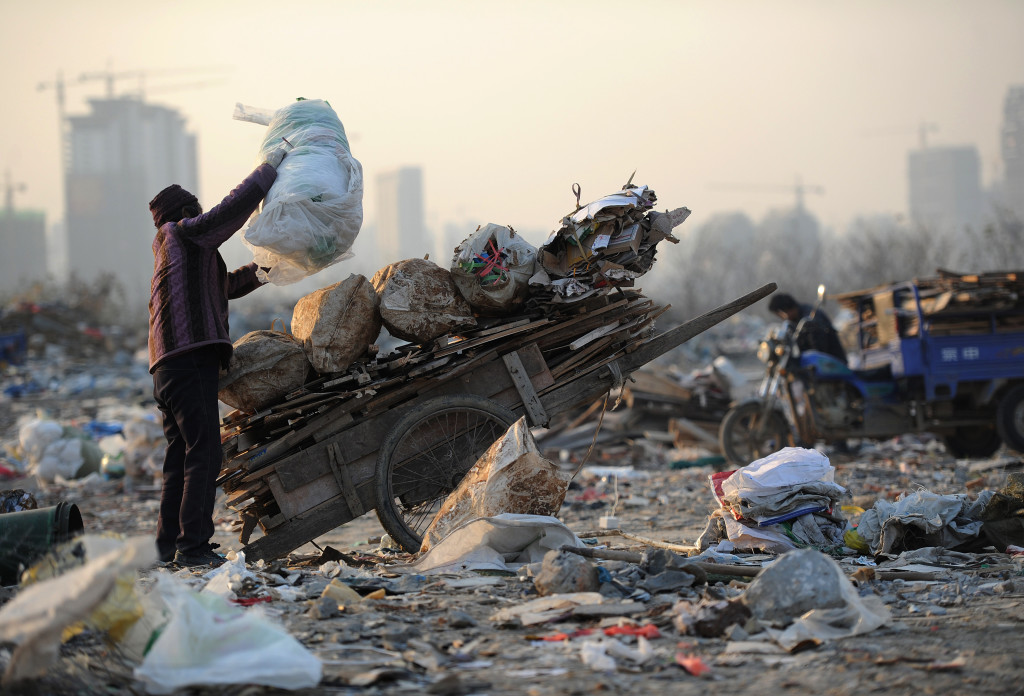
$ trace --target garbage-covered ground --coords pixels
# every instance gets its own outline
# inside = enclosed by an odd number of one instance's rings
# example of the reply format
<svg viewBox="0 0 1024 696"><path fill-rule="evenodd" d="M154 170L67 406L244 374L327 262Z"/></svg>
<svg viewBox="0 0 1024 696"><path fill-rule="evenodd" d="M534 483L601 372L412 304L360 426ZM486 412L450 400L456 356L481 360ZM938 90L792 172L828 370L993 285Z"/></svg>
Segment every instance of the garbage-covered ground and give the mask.
<svg viewBox="0 0 1024 696"><path fill-rule="evenodd" d="M1024 626L1024 553L1014 539L1020 536L1024 461L1006 449L990 460L955 460L930 436L860 443L846 454L793 449L774 471L789 478L766 507L753 491L769 479L721 475L713 443L717 422L729 400L743 396L729 365L709 364L722 346L692 354L687 369L670 369L672 355L627 385L618 408L600 417L569 414L569 425L535 435L552 479L573 477L555 519L531 515L496 523L491 537L461 538L452 563L425 564L455 533L418 557L398 551L370 512L278 560L246 562L238 556L237 515L218 500L216 540L230 560L218 569L160 566L153 560L163 439L150 393L140 335L88 329L65 307L26 306L7 331L27 336L9 343L22 359L4 369L0 402L0 491L0 509L0 570L16 575L0 592L0 668L6 672L3 693L279 693L284 686L298 693L558 694L692 692L844 694L853 693L1022 693L1018 638ZM25 539L13 520L33 504L39 508L75 504L87 535L24 565L12 551ZM805 515L758 528L751 520L795 507ZM489 568L468 569L460 551L481 551ZM528 562L521 564L521 549L545 545ZM762 535L745 545L736 535Z"/></svg>
<svg viewBox="0 0 1024 696"><path fill-rule="evenodd" d="M513 571L468 571L438 574L395 572L411 556L381 547L382 530L371 513L298 550L286 560L211 570L152 566L139 572L139 591L154 590L157 579L170 574L194 590L219 594L280 626L323 664L319 684L305 693L563 694L648 692L661 688L684 693L719 688L735 693L941 693L965 688L977 693L1020 694L1019 632L1024 628L1024 557L985 550L964 555L936 549L902 557L895 550L885 557L836 548L834 557L847 577L857 576L856 596L878 599L888 613L881 627L838 640L804 640L786 650L763 629L769 623L751 618L741 602L750 578L708 573L705 585L686 572L660 567L654 543L666 542L680 554L700 536L717 506L709 485L711 466L698 466L700 450L673 450L645 443L648 456L625 463L597 449L573 481L558 516L583 542L584 550L648 553L641 561L598 560L596 595L559 592L544 605L535 583L540 564ZM837 483L849 490L841 504L870 510L875 502L923 489L939 495L999 490L1023 464L1012 452L984 461L955 461L933 440L906 437L899 441L866 444L854 455L830 455ZM80 506L86 531L153 536L159 490L152 484L94 477L38 487L33 491L40 508L66 499ZM122 644L110 644L107 632L88 629L66 641L45 677L15 686L39 693L142 693L145 687L131 673L139 663ZM277 689L245 685L264 646L256 634L212 662L224 683L181 693L275 693ZM777 554L711 553L702 560L747 570L770 564ZM815 582L840 583L798 573L775 578L783 595L813 594ZM217 541L227 550L239 547L230 530L235 515L219 507ZM562 577L555 591L582 588L581 572ZM601 517L617 517L618 531L601 530ZM0 665L9 666L13 645L0 652ZM225 646L193 638L209 652ZM9 484L30 489L25 478ZM7 588L5 602L20 590ZM908 579L887 579L902 571Z"/></svg>

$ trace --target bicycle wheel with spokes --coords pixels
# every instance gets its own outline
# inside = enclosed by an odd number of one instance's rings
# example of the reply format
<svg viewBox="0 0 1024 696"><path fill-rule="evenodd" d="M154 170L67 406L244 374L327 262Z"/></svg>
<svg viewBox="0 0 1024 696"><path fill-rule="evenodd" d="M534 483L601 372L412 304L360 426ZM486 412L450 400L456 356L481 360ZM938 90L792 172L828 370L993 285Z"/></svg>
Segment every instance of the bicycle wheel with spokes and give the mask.
<svg viewBox="0 0 1024 696"><path fill-rule="evenodd" d="M383 527L404 550L414 552L420 548L424 532L444 501L482 454L507 431L517 417L508 409L487 398L468 394L456 396L441 396L426 400L401 418L385 438L379 450L375 474L375 491L377 515Z"/></svg>

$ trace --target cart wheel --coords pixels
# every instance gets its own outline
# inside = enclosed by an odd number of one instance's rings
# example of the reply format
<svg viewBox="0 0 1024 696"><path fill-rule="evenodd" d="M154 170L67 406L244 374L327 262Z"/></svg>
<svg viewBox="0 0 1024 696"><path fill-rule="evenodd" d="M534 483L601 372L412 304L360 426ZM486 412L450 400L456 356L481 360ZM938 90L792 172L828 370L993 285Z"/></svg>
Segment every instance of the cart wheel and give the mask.
<svg viewBox="0 0 1024 696"><path fill-rule="evenodd" d="M423 533L444 501L478 459L517 420L513 413L496 402L480 396L479 395L441 396L427 400L403 416L388 433L379 450L375 474L375 491L377 515L383 527L405 551L419 551Z"/></svg>
<svg viewBox="0 0 1024 696"><path fill-rule="evenodd" d="M1020 452L1024 452L1024 384L1014 387L1003 396L999 403L997 414L997 429L1002 439L1010 448Z"/></svg>
<svg viewBox="0 0 1024 696"><path fill-rule="evenodd" d="M776 411L771 412L766 423L760 424L762 406L758 403L747 403L738 405L727 413L720 426L719 441L723 454L731 465L741 467L786 447L790 441L789 427L785 419Z"/></svg>

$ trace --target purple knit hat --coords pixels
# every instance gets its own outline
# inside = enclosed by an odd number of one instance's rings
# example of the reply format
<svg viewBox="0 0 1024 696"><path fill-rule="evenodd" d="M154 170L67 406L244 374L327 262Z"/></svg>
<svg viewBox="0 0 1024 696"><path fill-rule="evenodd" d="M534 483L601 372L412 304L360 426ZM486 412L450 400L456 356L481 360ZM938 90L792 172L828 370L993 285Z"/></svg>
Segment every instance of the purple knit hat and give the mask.
<svg viewBox="0 0 1024 696"><path fill-rule="evenodd" d="M175 222L183 218L182 209L191 205L200 211L198 199L192 194L176 184L167 187L157 194L149 203L149 208L153 216L154 222L157 228L168 222Z"/></svg>

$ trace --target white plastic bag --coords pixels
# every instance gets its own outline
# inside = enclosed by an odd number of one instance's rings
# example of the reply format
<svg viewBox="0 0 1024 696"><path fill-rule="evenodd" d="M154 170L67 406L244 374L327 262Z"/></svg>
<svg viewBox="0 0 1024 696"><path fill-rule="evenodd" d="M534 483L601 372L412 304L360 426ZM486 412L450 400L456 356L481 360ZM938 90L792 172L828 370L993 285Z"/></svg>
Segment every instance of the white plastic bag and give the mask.
<svg viewBox="0 0 1024 696"><path fill-rule="evenodd" d="M282 628L272 623L257 610L236 608L217 595L196 593L171 576L160 574L157 587L170 611L170 618L134 675L143 682L149 694L167 694L190 685L255 684L293 690L317 686L322 676L322 664L315 656Z"/></svg>
<svg viewBox="0 0 1024 696"><path fill-rule="evenodd" d="M509 227L490 223L472 234L455 249L451 270L452 276L457 288L473 309L481 314L498 316L512 312L526 300L529 294L529 280L534 275L537 250Z"/></svg>
<svg viewBox="0 0 1024 696"><path fill-rule="evenodd" d="M360 163L351 156L343 125L331 106L323 100L301 100L277 110L271 120L259 154L261 163L278 147L287 147L285 140L293 147L278 169L278 177L265 198L260 211L250 222L244 236L258 266L271 268L270 272L258 271L259 277L278 285L291 284L351 255L349 251L359 231L362 221L363 174Z"/></svg>

